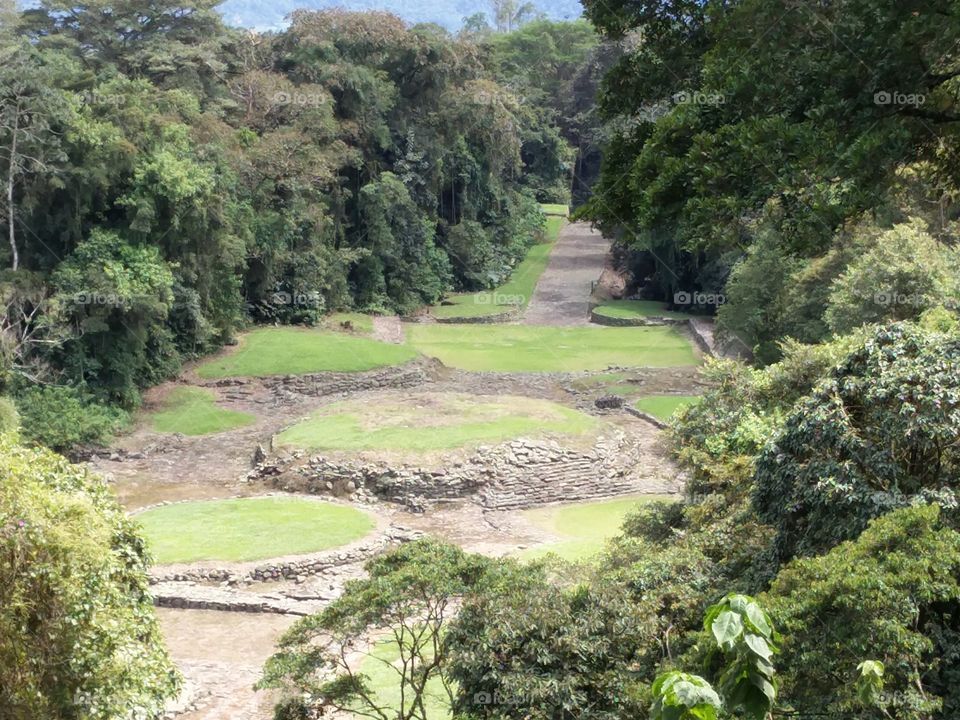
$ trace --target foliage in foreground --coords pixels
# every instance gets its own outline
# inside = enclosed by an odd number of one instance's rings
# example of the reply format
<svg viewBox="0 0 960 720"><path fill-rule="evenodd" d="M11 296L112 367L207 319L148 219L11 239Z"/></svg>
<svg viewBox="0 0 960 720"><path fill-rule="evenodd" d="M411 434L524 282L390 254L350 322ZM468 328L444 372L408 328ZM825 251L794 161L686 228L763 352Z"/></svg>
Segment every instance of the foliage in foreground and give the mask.
<svg viewBox="0 0 960 720"><path fill-rule="evenodd" d="M4 717L13 720L59 719L108 720L142 720L157 716L178 687L178 678L162 645L147 584L145 551L136 526L129 520L101 482L51 452L21 448L9 434L0 437L0 706Z"/></svg>
<svg viewBox="0 0 960 720"><path fill-rule="evenodd" d="M297 622L281 639L278 652L268 662L258 687L283 689L287 697L277 706L277 719L300 718L317 709L352 711L381 720L427 720L428 692L438 685L449 703L456 693L448 668L445 635L460 598L492 581L493 561L429 539L409 544L368 562L369 579L350 582L341 597L320 613ZM387 704L359 667L361 657L385 663L376 651L378 638L392 644L400 659L393 664L396 684L401 688L399 707Z"/></svg>
<svg viewBox="0 0 960 720"><path fill-rule="evenodd" d="M773 442L763 449L757 460L753 501L760 518L777 529L775 551L780 562L797 555L821 553L843 540L855 538L865 528L868 520L908 504L934 502L955 510L960 477L960 338L924 332L912 325L894 325L876 332L864 345L849 355L809 396L797 404Z"/></svg>

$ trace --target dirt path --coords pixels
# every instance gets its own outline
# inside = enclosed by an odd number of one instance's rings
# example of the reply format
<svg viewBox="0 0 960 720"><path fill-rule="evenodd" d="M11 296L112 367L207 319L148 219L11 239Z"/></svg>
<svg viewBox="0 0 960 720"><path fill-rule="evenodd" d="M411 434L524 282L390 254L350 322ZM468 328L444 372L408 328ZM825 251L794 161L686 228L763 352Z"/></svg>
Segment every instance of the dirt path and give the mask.
<svg viewBox="0 0 960 720"><path fill-rule="evenodd" d="M605 267L610 242L586 223L573 223L564 228L552 252L548 265L540 279L523 319L525 324L556 326L585 325L589 322L589 304L593 283L599 281Z"/></svg>
<svg viewBox="0 0 960 720"><path fill-rule="evenodd" d="M392 344L403 344L405 341L405 335L400 318L396 316L376 316L372 318L373 328L373 338L379 341Z"/></svg>
<svg viewBox="0 0 960 720"><path fill-rule="evenodd" d="M184 676L184 688L179 703L170 708L171 713L177 713L178 720L269 720L273 715L272 709L275 699L270 693L253 691L253 686L261 677L263 664L274 651L277 639L297 618L291 616L235 613L195 610L171 610L159 608L157 612L169 652Z"/></svg>

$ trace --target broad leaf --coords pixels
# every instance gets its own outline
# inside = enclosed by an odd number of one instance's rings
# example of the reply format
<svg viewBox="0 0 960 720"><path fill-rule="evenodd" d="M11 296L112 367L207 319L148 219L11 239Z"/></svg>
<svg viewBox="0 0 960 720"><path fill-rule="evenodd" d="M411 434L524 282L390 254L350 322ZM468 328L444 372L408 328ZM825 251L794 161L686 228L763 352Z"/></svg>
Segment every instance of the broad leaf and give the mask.
<svg viewBox="0 0 960 720"><path fill-rule="evenodd" d="M743 631L743 624L739 615L733 612L726 611L718 615L711 626L711 630L718 644L724 648L730 648Z"/></svg>

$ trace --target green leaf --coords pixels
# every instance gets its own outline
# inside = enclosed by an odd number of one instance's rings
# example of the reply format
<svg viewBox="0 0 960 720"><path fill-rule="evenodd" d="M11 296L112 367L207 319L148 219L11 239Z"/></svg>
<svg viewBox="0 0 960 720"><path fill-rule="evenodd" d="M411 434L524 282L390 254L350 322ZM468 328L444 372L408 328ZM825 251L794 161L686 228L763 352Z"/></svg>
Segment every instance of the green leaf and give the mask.
<svg viewBox="0 0 960 720"><path fill-rule="evenodd" d="M730 611L724 611L718 615L712 624L711 630L718 644L723 648L730 648L741 634L743 630L743 624L739 615Z"/></svg>
<svg viewBox="0 0 960 720"><path fill-rule="evenodd" d="M769 639L773 631L771 626L768 621L766 614L756 602L750 602L746 607L745 613L748 619L760 634Z"/></svg>
<svg viewBox="0 0 960 720"><path fill-rule="evenodd" d="M772 656L772 651L765 639L754 634L746 633L744 639L746 644L752 652L769 662Z"/></svg>

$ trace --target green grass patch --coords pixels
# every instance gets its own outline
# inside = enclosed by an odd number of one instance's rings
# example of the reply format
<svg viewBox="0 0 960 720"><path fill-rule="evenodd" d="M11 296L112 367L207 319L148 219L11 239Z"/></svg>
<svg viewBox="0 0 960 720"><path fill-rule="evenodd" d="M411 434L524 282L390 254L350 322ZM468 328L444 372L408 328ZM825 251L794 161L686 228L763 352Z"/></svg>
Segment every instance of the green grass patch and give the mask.
<svg viewBox="0 0 960 720"><path fill-rule="evenodd" d="M663 303L655 301L621 300L610 300L595 308L594 312L602 316L619 319L638 319L652 317L659 317L681 319L692 317L687 314L667 310Z"/></svg>
<svg viewBox="0 0 960 720"><path fill-rule="evenodd" d="M562 204L541 204L541 208L544 214L548 216L558 216L567 217L569 214L569 206Z"/></svg>
<svg viewBox="0 0 960 720"><path fill-rule="evenodd" d="M518 555L523 559L531 560L554 554L568 561L579 561L591 558L603 550L607 540L619 534L621 525L628 514L641 504L662 500L671 500L669 496L648 495L632 497L589 503L547 507L524 511L525 517L534 524L565 539L556 542L523 551Z"/></svg>
<svg viewBox="0 0 960 720"><path fill-rule="evenodd" d="M299 328L265 328L250 332L241 338L240 346L233 351L208 361L199 367L197 372L200 377L208 379L230 377L257 377L330 371L345 372L356 372L403 364L415 358L417 354L409 347L384 343L350 334Z"/></svg>
<svg viewBox="0 0 960 720"><path fill-rule="evenodd" d="M480 317L505 313L517 308L524 308L528 305L538 282L549 260L550 254L565 222L563 217L548 217L545 234L545 241L532 246L524 260L516 267L508 282L496 289L469 294L454 295L446 300L447 304L435 306L430 310L433 316L442 319Z"/></svg>
<svg viewBox="0 0 960 720"><path fill-rule="evenodd" d="M404 701L401 695L401 686L399 668L401 657L399 649L394 640L384 640L377 644L366 658L362 660L358 671L367 676L371 690L371 694L378 706L393 710L398 717L410 710L411 699L408 695L405 699L407 707L401 707ZM432 719L442 720L451 716L449 700L440 678L434 677L426 685L424 696L425 716Z"/></svg>
<svg viewBox="0 0 960 720"><path fill-rule="evenodd" d="M459 448L485 443L495 443L522 436L539 437L546 435L584 435L599 427L596 419L579 411L547 401L527 398L502 397L488 399L456 394L404 395L394 401L381 401L375 404L361 401L348 401L324 407L306 420L290 428L275 438L275 445L309 450L358 451L379 450L418 453Z"/></svg>
<svg viewBox="0 0 960 720"><path fill-rule="evenodd" d="M376 525L372 517L353 508L305 499L275 497L174 504L146 511L135 518L142 526L149 547L158 563L163 564L218 560L236 562L310 553L338 547L360 539L373 530Z"/></svg>
<svg viewBox="0 0 960 720"><path fill-rule="evenodd" d="M172 390L164 400L162 409L150 415L150 423L155 431L169 433L180 433L190 436L198 436L222 432L251 424L256 421L255 416L245 413L223 409L216 404L214 393L201 388L179 387Z"/></svg>
<svg viewBox="0 0 960 720"><path fill-rule="evenodd" d="M635 402L634 407L666 423L679 409L698 403L701 398L697 396L660 395L658 396L648 396L641 398Z"/></svg>
<svg viewBox="0 0 960 720"><path fill-rule="evenodd" d="M604 327L550 327L507 325L470 326L466 325L420 324L408 328L407 334L410 344L423 354L437 358L450 367L473 371L526 372L568 372L606 369L611 366L630 367L667 367L698 365L697 356L690 342L673 328L663 327L624 328Z"/></svg>

